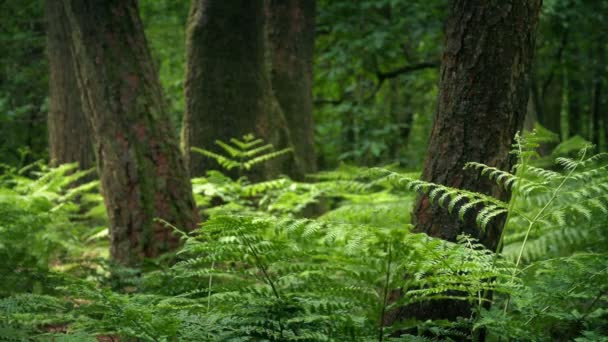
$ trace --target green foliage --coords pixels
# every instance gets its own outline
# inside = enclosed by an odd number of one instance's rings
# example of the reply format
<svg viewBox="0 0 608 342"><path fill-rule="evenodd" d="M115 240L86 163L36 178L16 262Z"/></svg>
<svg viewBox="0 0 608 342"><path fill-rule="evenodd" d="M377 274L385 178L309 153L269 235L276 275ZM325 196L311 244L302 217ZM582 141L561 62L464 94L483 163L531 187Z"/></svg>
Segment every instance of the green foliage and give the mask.
<svg viewBox="0 0 608 342"><path fill-rule="evenodd" d="M3 285L0 289L0 296L22 291L43 292L45 274L49 272L50 262L82 253L80 239L86 238L89 234L81 224L72 223L71 220L83 220L88 219L90 224L94 222L94 217L86 216L92 213L81 212L82 208L93 208L99 204L97 196L89 193L97 187L97 182L86 183L75 187L71 185L89 174L89 171L77 171L77 164L67 164L57 168L39 171L35 171L36 165L19 170L11 170L0 178L0 272L3 276ZM25 177L28 172L36 174L36 179Z"/></svg>
<svg viewBox="0 0 608 342"><path fill-rule="evenodd" d="M421 181L416 174L401 172L393 167L368 169L346 166L312 175L310 182L294 182L286 177L253 184L245 177L234 180L216 171L194 181L197 200L205 215L205 222L192 235L181 233L185 242L173 267L155 267L147 271L111 268L98 264L96 273L48 265L66 262L73 252L63 247L65 227L78 227L70 209L74 191L84 198L93 185L65 188L85 173L72 173L73 165L53 169L32 180L14 171L3 178L3 192L15 192L22 202L11 200L19 210L16 221L3 220L1 228L28 227L29 236L0 234L0 243L12 242L8 265L33 264L44 284L4 292L0 301L0 328L7 340L84 340L106 335L148 341L294 341L376 341L473 340L483 328L489 339L505 338L521 341L549 341L559 339L585 341L606 339L608 265L606 261L607 154L590 155L587 147L576 158L558 157L556 167L547 170L534 164L540 159L535 151L546 137L541 133L517 138L514 153L519 161L511 172L472 162L465 167L488 178L513 194L509 203L476 193ZM460 236L457 244L410 232L410 208L419 192L427 193L431 200L460 217L473 217L481 230L498 216L507 214L502 253L493 253L468 236ZM440 299L459 300L473 308L473 315L454 321L411 319L383 327L383 318L387 313ZM256 157L245 153L264 145L252 139L224 146L234 163ZM59 222L62 228L51 231L58 239L42 240L49 244L31 251L23 247ZM323 201L330 210L316 218L301 218L307 205ZM86 234L71 231L70 247L82 252ZM45 197L47 207L63 214L45 215L33 205L39 196ZM20 261L14 258L36 252Z"/></svg>
<svg viewBox="0 0 608 342"><path fill-rule="evenodd" d="M247 134L240 139L232 138L229 143L221 141L215 141L216 144L225 151L226 155L215 153L208 150L196 147L192 147L192 151L199 153L213 159L222 167L227 170L237 169L240 175L258 165L291 152L293 148L287 148L277 151L273 151L273 144L265 144L262 139L256 138L251 134Z"/></svg>
<svg viewBox="0 0 608 342"><path fill-rule="evenodd" d="M43 13L44 5L43 1L28 1L24 2L2 1L0 5L0 70L0 164L7 164L22 167L46 156L46 121L48 82L47 62L45 56L44 18Z"/></svg>
<svg viewBox="0 0 608 342"><path fill-rule="evenodd" d="M169 116L178 133L182 123L182 116L185 110L184 85L184 73L186 60L185 47L185 31L188 15L189 1L157 0L140 0L139 4L140 12L150 50L158 68L159 77L168 104Z"/></svg>
<svg viewBox="0 0 608 342"><path fill-rule="evenodd" d="M580 150L576 159L558 157L556 163L563 171L548 170L534 166L534 160L539 157L535 150L547 137L542 132L517 138L514 153L518 158L515 174L478 163L468 163L466 167L481 173L512 193L511 203L502 202L490 196L417 180L382 169L372 169L374 182L388 182L411 190L428 194L431 201L457 214L462 221L466 215L472 215L481 230L493 219L502 214L507 214L507 220L499 245L504 247L501 254L515 263L510 282L514 284L515 280L522 277L526 286L518 286L516 291L505 297L497 296L492 311L481 310L481 318L476 324L477 329L483 327L498 336L507 336L516 340L550 340L567 332L569 338L588 336L605 339L606 302L603 298L607 290L604 284L608 273L606 266L608 228L606 218L608 211L608 155L604 153L589 156L589 146ZM520 271L519 266L525 263L529 264Z"/></svg>
<svg viewBox="0 0 608 342"><path fill-rule="evenodd" d="M211 335L210 340L229 340L236 337L269 340L367 340L376 338L380 333L387 336L392 330L379 327L384 311L434 298L444 297L452 290L465 290L461 300L478 300L479 292L491 287L502 291L484 280L502 277L498 267L491 266L492 257L469 240L463 238L463 244L453 244L410 233L403 224L390 227L375 227L355 223L337 222L324 218L316 220L259 217L214 216L202 227L197 236L188 239L182 254L190 257L175 266L181 277L196 279L200 287L189 292L188 296L208 309L198 319ZM388 291L399 287L406 294L400 302L388 304ZM380 210L368 216L387 215L387 210ZM403 279L402 274L413 274L411 278ZM446 271L444 264L454 266ZM415 326L422 322L409 322ZM462 278L463 283L453 277Z"/></svg>
<svg viewBox="0 0 608 342"><path fill-rule="evenodd" d="M314 81L316 144L324 168L335 167L340 160L365 165L396 161L410 167L418 167L422 161L430 126L436 95L438 69L434 68L401 74L386 79L379 75L423 62L439 61L442 38L442 29L447 7L444 1L409 2L386 0L362 1L331 0L318 2L316 26Z"/></svg>
<svg viewBox="0 0 608 342"><path fill-rule="evenodd" d="M23 341L40 334L40 328L48 330L61 329L66 321L70 321L69 310L59 294L58 287L63 284L63 274L86 276L98 272L93 256L107 256L107 244L95 242L105 227L93 228L97 225L106 225L104 216L99 216L99 209L103 209L97 189L98 182L82 182L92 171L78 171L77 164L68 164L55 168L47 168L41 162L21 169L8 168L0 178L0 279L0 341ZM82 263L82 257L86 254L90 255L88 263Z"/></svg>

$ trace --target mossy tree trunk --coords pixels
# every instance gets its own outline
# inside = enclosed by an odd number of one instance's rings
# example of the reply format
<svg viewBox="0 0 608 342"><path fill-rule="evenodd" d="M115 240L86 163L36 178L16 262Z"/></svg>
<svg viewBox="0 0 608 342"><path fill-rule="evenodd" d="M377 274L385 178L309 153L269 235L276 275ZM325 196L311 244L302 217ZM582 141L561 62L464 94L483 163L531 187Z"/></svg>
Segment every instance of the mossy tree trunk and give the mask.
<svg viewBox="0 0 608 342"><path fill-rule="evenodd" d="M440 78L438 104L422 175L423 180L491 195L503 200L508 200L508 194L493 182L472 171L462 170L465 163L475 161L509 171L513 161L509 154L515 133L521 128L525 117L528 97L528 79L535 43L535 33L541 0L513 0L505 1L453 0L450 5ZM495 250L504 224L504 217L495 220L483 232L475 226L474 220L460 221L457 214L449 214L447 210L431 204L428 195L419 196L413 215L416 231L454 242L458 235L464 233L476 238L489 249ZM390 323L410 317L421 319L452 319L469 316L470 308L468 302L443 300L424 303L388 313L384 323Z"/></svg>
<svg viewBox="0 0 608 342"><path fill-rule="evenodd" d="M199 176L211 169L220 169L213 160L190 151L191 147L203 148L217 152L222 152L215 144L215 140L228 141L234 137L238 138L245 134L251 133L280 149L292 146L285 118L272 91L269 69L265 54L264 5L263 0L192 0L187 31L186 108L182 130L182 147L187 158L192 175ZM296 159L292 155L279 158L265 164L250 175L255 179L269 178L279 174L299 169L292 166Z"/></svg>
<svg viewBox="0 0 608 342"><path fill-rule="evenodd" d="M76 73L81 96L94 135L98 171L101 180L103 196L110 221L111 255L115 261L128 265L136 265L146 257L155 257L178 246L179 240L171 231L162 224L154 222L154 218L161 218L186 231L193 229L197 222L197 215L187 170L183 162L177 141L170 123L159 80L149 52L140 19L136 0L63 0L72 33L71 44L77 66Z"/></svg>
<svg viewBox="0 0 608 342"><path fill-rule="evenodd" d="M78 162L81 169L88 169L94 166L94 152L91 137L91 130L84 113L78 92L78 87L74 67L74 61L70 46L70 34L69 27L62 2L57 0L45 0L45 12L47 28L47 54L49 66L49 109L47 118L49 139L49 154L50 164L54 166L66 163Z"/></svg>
<svg viewBox="0 0 608 342"><path fill-rule="evenodd" d="M295 155L306 174L317 170L314 142L314 128L312 94L313 70L313 60L315 29L315 22L316 0L267 0L266 5L268 42L270 47L272 70L271 75L273 91L285 116L294 147Z"/></svg>

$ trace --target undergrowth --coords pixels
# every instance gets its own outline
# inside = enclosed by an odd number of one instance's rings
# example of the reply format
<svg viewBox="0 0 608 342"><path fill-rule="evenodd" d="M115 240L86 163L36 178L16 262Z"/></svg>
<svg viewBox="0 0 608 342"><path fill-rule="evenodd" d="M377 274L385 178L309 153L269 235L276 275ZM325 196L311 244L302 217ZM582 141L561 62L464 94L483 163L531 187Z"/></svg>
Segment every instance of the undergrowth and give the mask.
<svg viewBox="0 0 608 342"><path fill-rule="evenodd" d="M416 174L388 168L363 169L350 166L312 175L309 182L296 182L286 177L263 182L252 182L245 176L233 180L218 170L192 181L196 199L205 220L197 231L187 235L173 226L184 242L176 264L143 272L118 268L105 261L107 243L96 182L75 186L71 185L85 174L69 165L37 172L9 170L1 177L0 206L0 267L4 278L0 290L0 340L31 341L93 341L97 338L137 338L144 341L380 341L473 340L483 329L487 340L540 341L598 341L608 339L608 261L606 257L608 198L608 157L585 146L577 156L560 156L550 168L538 166L536 152L539 136L518 137L513 152L518 161L513 170L500 170L478 163L468 163L471 174L488 177L512 193L509 204L488 196L421 181ZM410 232L410 207L421 191L458 218L473 214L479 230L498 217L506 215L506 224L498 251L489 251L468 236L460 236L457 244ZM472 315L454 322L408 320L384 327L383 318L388 312L432 300L448 298L465 302L475 308ZM226 157L225 166L247 171L247 160L227 151L227 156L205 154L217 160ZM250 151L265 145L259 142L239 149L240 156L254 156ZM256 153L264 161L279 155L264 155L265 149Z"/></svg>

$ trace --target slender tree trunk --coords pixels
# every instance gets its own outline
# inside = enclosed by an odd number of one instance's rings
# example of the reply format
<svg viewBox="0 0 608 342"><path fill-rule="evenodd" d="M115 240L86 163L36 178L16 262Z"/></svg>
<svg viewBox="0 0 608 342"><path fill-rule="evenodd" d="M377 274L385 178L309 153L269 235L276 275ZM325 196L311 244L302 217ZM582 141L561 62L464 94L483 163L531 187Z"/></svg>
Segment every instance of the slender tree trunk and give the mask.
<svg viewBox="0 0 608 342"><path fill-rule="evenodd" d="M581 124L583 119L582 114L583 110L582 93L581 89L584 89L584 84L580 80L574 77L569 80L568 113L568 127L569 137L572 137L576 135L583 135L582 128Z"/></svg>
<svg viewBox="0 0 608 342"><path fill-rule="evenodd" d="M401 156L402 152L408 148L408 143L413 123L414 115L410 105L411 97L409 93L404 95L399 90L398 80L394 79L389 81L389 92L388 100L390 103L390 112L392 116L394 124L398 125L398 139L390 147L390 156L398 161Z"/></svg>
<svg viewBox="0 0 608 342"><path fill-rule="evenodd" d="M88 169L94 166L94 151L91 139L91 130L82 108L74 67L74 61L70 46L70 35L69 26L62 2L57 0L45 0L45 12L47 24L47 52L49 64L49 108L48 117L49 149L50 165L57 165L67 163L78 162L81 169Z"/></svg>
<svg viewBox="0 0 608 342"><path fill-rule="evenodd" d="M552 76L552 81L546 86L542 94L543 106L542 104L543 112L542 119L540 122L544 127L557 134L558 137L561 137L561 111L563 90L563 73L559 70L553 78Z"/></svg>
<svg viewBox="0 0 608 342"><path fill-rule="evenodd" d="M111 255L118 262L129 265L136 265L145 257L153 257L177 247L180 240L161 223L154 222L154 218L161 218L187 231L196 227L197 213L193 199L190 181L171 126L158 77L149 52L140 19L136 0L63 0L72 33L71 43L77 67L76 71L82 102L94 134L98 172L100 176L105 204L110 221Z"/></svg>
<svg viewBox="0 0 608 342"><path fill-rule="evenodd" d="M285 118L272 92L270 74L265 57L264 9L263 0L193 0L190 11L187 35L186 110L183 124L182 139L184 153L188 158L190 169L193 175L203 175L207 170L219 168L214 161L195 153L190 153L190 147L199 147L218 152L222 152L215 144L215 140L228 141L232 138L251 133L280 149L292 146ZM284 156L268 163L252 175L253 179L269 178L281 172L288 172L298 168L291 166L296 158Z"/></svg>
<svg viewBox="0 0 608 342"><path fill-rule="evenodd" d="M591 136L593 144L597 145L597 150L601 150L601 139L602 95L603 78L604 56L604 51L603 46L604 42L598 42L594 64L594 72L592 81L593 83L591 112L592 120L592 132Z"/></svg>
<svg viewBox="0 0 608 342"><path fill-rule="evenodd" d="M526 112L529 88L528 80L534 48L535 32L541 1L516 0L493 2L478 0L456 0L451 2L447 26L439 88L438 105L422 176L423 180L491 195L503 200L508 200L508 194L493 182L471 171L462 170L465 163L472 161L479 162L508 171L513 164L509 154L515 133L521 129ZM431 204L428 195L419 196L413 217L416 231L426 233L431 236L454 242L459 234L466 233L476 238L489 249L495 250L503 227L504 217L493 221L484 232L476 228L474 221L460 222L457 215L451 215L446 210ZM385 318L385 323L391 323L411 316L421 319L452 319L469 316L470 308L468 303L461 301L437 300L389 312Z"/></svg>
<svg viewBox="0 0 608 342"><path fill-rule="evenodd" d="M592 141L595 146L599 149L601 148L601 141L600 137L601 127L601 117L600 113L602 90L602 85L601 80L595 78L594 82L593 91L592 116Z"/></svg>
<svg viewBox="0 0 608 342"><path fill-rule="evenodd" d="M560 42L556 49L552 67L548 76L542 83L540 87L540 99L542 102L542 114L539 118L539 121L544 127L557 134L559 140L562 136L561 127L561 119L562 97L564 91L564 77L562 57L568 42L569 30L565 29L560 32L561 36Z"/></svg>
<svg viewBox="0 0 608 342"><path fill-rule="evenodd" d="M535 115L536 121L540 123L544 121L543 113L544 113L543 109L543 105L542 96L539 91L539 87L537 77L536 78L534 66L530 72L530 91L529 95L530 97L529 101L531 101L533 106Z"/></svg>
<svg viewBox="0 0 608 342"><path fill-rule="evenodd" d="M271 78L273 90L287 121L296 156L305 173L310 173L316 171L316 155L314 145L314 130L312 92L315 19L316 0L267 0L266 4L268 40L271 54L272 68Z"/></svg>
<svg viewBox="0 0 608 342"><path fill-rule="evenodd" d="M532 131L538 119L536 108L534 100L534 96L533 92L532 87L530 87L528 103L527 102L526 116L524 120L524 129L528 131Z"/></svg>

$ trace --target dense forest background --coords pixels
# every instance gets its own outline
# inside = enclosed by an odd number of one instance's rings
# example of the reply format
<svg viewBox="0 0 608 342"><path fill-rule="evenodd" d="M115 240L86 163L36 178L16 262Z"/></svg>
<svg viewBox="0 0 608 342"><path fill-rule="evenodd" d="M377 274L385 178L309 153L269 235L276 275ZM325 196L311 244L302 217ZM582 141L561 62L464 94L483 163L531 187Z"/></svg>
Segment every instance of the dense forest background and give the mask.
<svg viewBox="0 0 608 342"><path fill-rule="evenodd" d="M436 102L438 79L447 6L445 1L415 2L379 0L375 1L319 1L317 7L313 94L317 159L320 169L333 168L343 161L365 165L397 162L412 169L420 168L425 153ZM605 84L606 80L605 52L606 6L605 1L544 1L538 31L528 113L527 127L531 128L536 122L555 133L561 142L577 135L605 149L607 128ZM43 3L39 1L25 2L5 1L2 5L2 75L1 79L2 141L2 162L11 165L24 165L48 156L46 125L48 106L48 67L45 51L46 41ZM147 37L169 105L173 126L179 132L185 107L184 90L186 25L190 3L186 1L140 1L140 9Z"/></svg>
<svg viewBox="0 0 608 342"><path fill-rule="evenodd" d="M608 0L437 0L415 1L383 0L4 0L0 4L0 341L608 341L608 19Z"/></svg>

